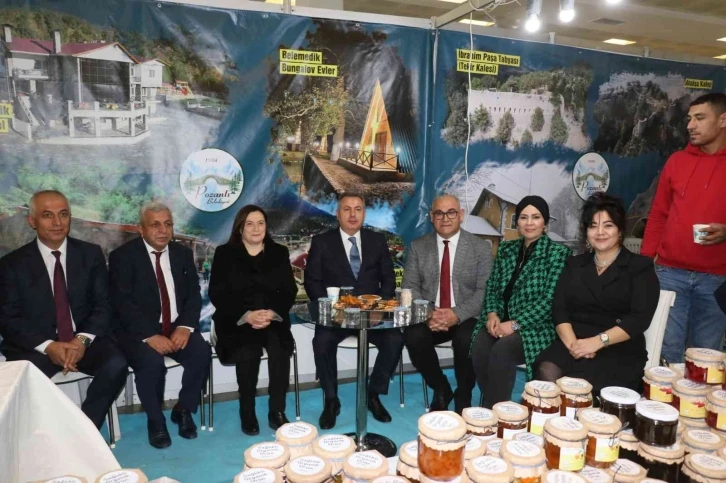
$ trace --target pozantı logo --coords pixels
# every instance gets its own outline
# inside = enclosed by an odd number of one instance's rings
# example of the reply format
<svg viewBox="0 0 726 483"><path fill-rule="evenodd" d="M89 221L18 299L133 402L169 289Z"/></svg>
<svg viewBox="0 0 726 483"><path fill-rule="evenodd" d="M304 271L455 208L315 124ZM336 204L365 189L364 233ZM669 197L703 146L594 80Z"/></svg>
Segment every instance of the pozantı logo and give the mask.
<svg viewBox="0 0 726 483"><path fill-rule="evenodd" d="M586 200L596 192L606 192L609 186L610 180L610 172L607 163L603 157L597 153L587 153L580 158L577 162L572 173L573 185L577 193L581 199Z"/></svg>
<svg viewBox="0 0 726 483"><path fill-rule="evenodd" d="M239 197L243 188L244 178L241 166L233 156L226 152L218 149L205 149L193 153L183 162L180 173L180 186L185 197L190 204L203 211L210 212L222 211L233 204Z"/></svg>

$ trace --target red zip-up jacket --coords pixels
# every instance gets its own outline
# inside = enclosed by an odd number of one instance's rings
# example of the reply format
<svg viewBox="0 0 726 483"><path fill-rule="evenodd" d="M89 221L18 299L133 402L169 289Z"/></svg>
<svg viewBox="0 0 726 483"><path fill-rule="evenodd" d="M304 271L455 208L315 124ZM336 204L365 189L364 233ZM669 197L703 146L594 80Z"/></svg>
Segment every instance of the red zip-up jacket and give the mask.
<svg viewBox="0 0 726 483"><path fill-rule="evenodd" d="M726 276L726 243L704 246L693 242L693 224L726 223L726 148L710 155L690 144L685 149L675 153L669 158L663 169L647 222L645 233L640 253L649 257L658 256L657 263L665 266L687 270Z"/></svg>

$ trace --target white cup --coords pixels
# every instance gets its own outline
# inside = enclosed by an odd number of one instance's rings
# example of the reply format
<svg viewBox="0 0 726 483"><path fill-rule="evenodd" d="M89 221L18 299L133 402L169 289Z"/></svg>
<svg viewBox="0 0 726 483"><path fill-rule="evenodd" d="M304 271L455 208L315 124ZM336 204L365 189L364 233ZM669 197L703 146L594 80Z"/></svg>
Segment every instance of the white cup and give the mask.
<svg viewBox="0 0 726 483"><path fill-rule="evenodd" d="M708 235L707 229L711 226L707 224L693 224L693 237L694 243L701 244L703 243L703 238Z"/></svg>
<svg viewBox="0 0 726 483"><path fill-rule="evenodd" d="M340 289L339 287L327 287L326 292L327 290L327 296L332 299L332 303L334 304L338 301L339 297Z"/></svg>

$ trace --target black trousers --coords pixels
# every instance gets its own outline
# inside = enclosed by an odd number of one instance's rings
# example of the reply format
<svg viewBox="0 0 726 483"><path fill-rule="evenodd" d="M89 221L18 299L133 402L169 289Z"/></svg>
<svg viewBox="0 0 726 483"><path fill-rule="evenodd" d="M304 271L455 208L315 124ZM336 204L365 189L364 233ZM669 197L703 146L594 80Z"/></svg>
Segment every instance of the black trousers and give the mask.
<svg viewBox="0 0 726 483"><path fill-rule="evenodd" d="M404 330L405 342L412 364L422 375L427 385L436 391L451 391L450 385L440 366L438 356L434 345L452 341L454 360L454 370L457 386L455 393L455 405L457 409L463 409L471 406L471 396L476 380L472 363L469 353L473 330L477 319L470 318L451 328L447 331L431 331L427 324L419 324L408 327Z"/></svg>
<svg viewBox="0 0 726 483"><path fill-rule="evenodd" d="M96 337L86 350L83 358L78 362L77 367L80 372L93 376L93 379L88 388L86 399L82 402L81 409L98 428L102 426L109 409L125 384L128 373L128 364L123 354L111 339L106 337ZM34 351L19 351L9 350L4 353L8 361L26 360L31 362L50 378L62 371L62 367L53 363L47 355Z"/></svg>
<svg viewBox="0 0 726 483"><path fill-rule="evenodd" d="M167 370L164 363L164 356L145 343L140 341L122 340L120 344L130 365L134 371L138 396L146 412L148 420L157 424L165 423L165 419L162 410L166 374ZM200 393L206 382L211 361L211 348L201 335L197 329L190 336L187 346L182 350L166 355L183 366L182 387L179 393L178 402L181 407L195 413L199 405Z"/></svg>
<svg viewBox="0 0 726 483"><path fill-rule="evenodd" d="M490 408L496 403L510 400L516 377L517 365L525 363L521 336L517 333L501 338L494 338L487 332L486 328L482 328L477 335L473 342L472 353L472 361L478 385L484 396L484 406Z"/></svg>
<svg viewBox="0 0 726 483"><path fill-rule="evenodd" d="M316 326L313 341L313 349L317 375L326 398L332 398L337 397L338 388L337 375L337 345L347 337L357 335L358 331L354 329L338 329ZM376 346L378 352L372 373L369 378L369 394L387 394L390 380L399 362L404 344L404 337L400 330L393 329L385 330L369 330L368 335L368 341Z"/></svg>

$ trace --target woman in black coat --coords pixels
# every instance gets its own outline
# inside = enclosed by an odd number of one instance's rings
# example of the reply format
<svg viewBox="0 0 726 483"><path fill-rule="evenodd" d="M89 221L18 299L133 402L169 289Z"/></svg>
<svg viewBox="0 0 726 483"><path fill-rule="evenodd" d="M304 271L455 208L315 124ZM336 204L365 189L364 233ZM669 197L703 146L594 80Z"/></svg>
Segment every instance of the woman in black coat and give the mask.
<svg viewBox="0 0 726 483"><path fill-rule="evenodd" d="M229 241L215 250L208 295L216 310L213 317L217 339L216 352L222 364L235 364L239 389L240 413L242 431L249 435L259 434L259 426L255 412L255 397L263 346L267 350L269 379L269 426L274 430L288 421L285 415L285 400L289 382L290 363L294 342L290 327L289 313L297 294L297 286L293 276L288 248L274 242L267 231L265 212L257 206L247 205L240 210L235 219Z"/></svg>

